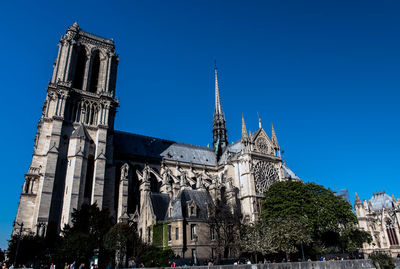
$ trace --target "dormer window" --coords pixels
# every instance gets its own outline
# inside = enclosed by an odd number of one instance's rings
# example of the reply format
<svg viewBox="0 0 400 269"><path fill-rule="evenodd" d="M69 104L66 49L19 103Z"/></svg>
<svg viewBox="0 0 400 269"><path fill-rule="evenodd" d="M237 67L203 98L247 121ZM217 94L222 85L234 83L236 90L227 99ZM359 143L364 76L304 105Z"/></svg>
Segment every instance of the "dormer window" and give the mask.
<svg viewBox="0 0 400 269"><path fill-rule="evenodd" d="M197 207L194 201L192 199L188 204L188 216L191 217L196 217L197 215Z"/></svg>

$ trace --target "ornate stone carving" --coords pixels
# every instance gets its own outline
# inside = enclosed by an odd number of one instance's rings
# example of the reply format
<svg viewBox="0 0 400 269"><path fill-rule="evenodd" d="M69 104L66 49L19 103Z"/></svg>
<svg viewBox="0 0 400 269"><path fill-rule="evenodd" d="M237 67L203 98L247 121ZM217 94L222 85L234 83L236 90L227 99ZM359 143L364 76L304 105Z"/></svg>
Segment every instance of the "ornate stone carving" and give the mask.
<svg viewBox="0 0 400 269"><path fill-rule="evenodd" d="M260 161L255 165L254 170L255 185L256 193L259 194L263 194L266 189L272 184L278 181L279 179L278 171L277 169L272 163L268 162Z"/></svg>
<svg viewBox="0 0 400 269"><path fill-rule="evenodd" d="M259 137L258 139L257 137L256 143L256 147L259 152L264 154L268 154L268 147L267 140L263 137Z"/></svg>

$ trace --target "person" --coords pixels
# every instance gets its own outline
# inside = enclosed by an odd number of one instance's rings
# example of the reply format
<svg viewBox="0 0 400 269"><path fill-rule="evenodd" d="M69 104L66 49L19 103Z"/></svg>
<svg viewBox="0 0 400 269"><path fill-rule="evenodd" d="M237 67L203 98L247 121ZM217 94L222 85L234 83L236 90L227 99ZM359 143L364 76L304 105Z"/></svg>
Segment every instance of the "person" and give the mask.
<svg viewBox="0 0 400 269"><path fill-rule="evenodd" d="M131 264L132 268L136 268L137 267L136 263L134 259L132 259L132 266Z"/></svg>
<svg viewBox="0 0 400 269"><path fill-rule="evenodd" d="M81 266L80 264L79 269L84 269L85 267L85 263L81 263Z"/></svg>
<svg viewBox="0 0 400 269"><path fill-rule="evenodd" d="M51 262L50 269L56 269L56 267L53 262L52 264Z"/></svg>
<svg viewBox="0 0 400 269"><path fill-rule="evenodd" d="M90 269L94 269L94 266L93 261L90 265Z"/></svg>
<svg viewBox="0 0 400 269"><path fill-rule="evenodd" d="M10 264L12 265L8 268L10 269L14 269L14 264Z"/></svg>
<svg viewBox="0 0 400 269"><path fill-rule="evenodd" d="M247 264L251 264L251 261L249 260L248 259Z"/></svg>
<svg viewBox="0 0 400 269"><path fill-rule="evenodd" d="M208 266L213 266L213 263L211 259L208 263Z"/></svg>
<svg viewBox="0 0 400 269"><path fill-rule="evenodd" d="M74 260L73 262L70 266L70 269L76 269L75 266L76 268L76 263Z"/></svg>
<svg viewBox="0 0 400 269"><path fill-rule="evenodd" d="M67 262L65 262L64 269L69 269L69 266Z"/></svg>

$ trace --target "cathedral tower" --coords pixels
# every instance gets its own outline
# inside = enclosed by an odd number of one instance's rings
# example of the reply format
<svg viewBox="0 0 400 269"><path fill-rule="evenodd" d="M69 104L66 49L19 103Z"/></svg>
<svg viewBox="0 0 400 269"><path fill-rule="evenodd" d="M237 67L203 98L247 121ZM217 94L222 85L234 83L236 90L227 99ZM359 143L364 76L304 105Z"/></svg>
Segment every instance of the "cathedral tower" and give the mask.
<svg viewBox="0 0 400 269"><path fill-rule="evenodd" d="M82 31L76 22L67 28L66 34L61 37L58 54L54 66L53 75L49 83L41 117L38 124L33 155L31 164L25 177L25 181L21 195L16 219L16 223L23 223L26 232L33 232L40 235L45 235L50 229L56 233L65 224L70 223L71 211L85 203L96 203L100 208L113 206L113 198L107 196L103 189L113 190L114 185L113 172L108 168L112 162L112 148L114 119L118 102L115 98L115 91L118 57L115 53L114 43L112 39L107 39Z"/></svg>
<svg viewBox="0 0 400 269"><path fill-rule="evenodd" d="M228 144L227 135L227 131L225 123L226 123L224 115L222 108L220 97L218 78L218 71L216 65L215 66L215 109L213 119L213 148L214 148L217 155L218 156L220 156Z"/></svg>

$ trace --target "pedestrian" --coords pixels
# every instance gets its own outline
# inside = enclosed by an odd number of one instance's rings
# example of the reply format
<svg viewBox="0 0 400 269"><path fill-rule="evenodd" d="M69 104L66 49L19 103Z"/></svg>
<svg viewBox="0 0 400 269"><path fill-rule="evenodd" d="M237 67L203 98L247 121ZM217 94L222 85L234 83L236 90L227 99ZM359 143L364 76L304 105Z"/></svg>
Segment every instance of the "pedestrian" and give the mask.
<svg viewBox="0 0 400 269"><path fill-rule="evenodd" d="M136 268L137 267L136 263L134 259L132 259L132 268Z"/></svg>
<svg viewBox="0 0 400 269"><path fill-rule="evenodd" d="M64 269L69 269L69 266L67 262L65 262Z"/></svg>
<svg viewBox="0 0 400 269"><path fill-rule="evenodd" d="M81 266L80 264L79 269L84 269L85 267L85 263L81 263Z"/></svg>
<svg viewBox="0 0 400 269"><path fill-rule="evenodd" d="M51 262L50 269L56 269L56 267L53 262L52 264Z"/></svg>
<svg viewBox="0 0 400 269"><path fill-rule="evenodd" d="M76 261L72 261L74 262L70 265L70 269L77 269L75 268L76 266Z"/></svg>
<svg viewBox="0 0 400 269"><path fill-rule="evenodd" d="M10 265L9 269L14 269L14 265L12 263L11 266Z"/></svg>

